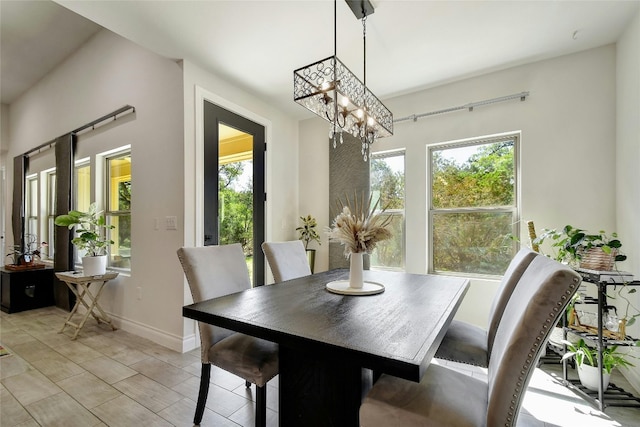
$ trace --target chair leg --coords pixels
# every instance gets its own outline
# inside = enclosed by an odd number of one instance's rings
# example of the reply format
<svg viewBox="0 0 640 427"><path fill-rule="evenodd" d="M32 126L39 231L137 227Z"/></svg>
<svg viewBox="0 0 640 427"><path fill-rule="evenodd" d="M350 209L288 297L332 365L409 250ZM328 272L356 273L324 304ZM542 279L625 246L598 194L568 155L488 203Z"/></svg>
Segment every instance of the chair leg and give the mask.
<svg viewBox="0 0 640 427"><path fill-rule="evenodd" d="M201 377L200 381L200 385L196 409L194 420L194 425L200 425L203 415L208 395L210 377L211 365L209 364L202 364Z"/></svg>
<svg viewBox="0 0 640 427"><path fill-rule="evenodd" d="M266 394L267 384L261 387L256 386L256 410L255 427L266 427Z"/></svg>

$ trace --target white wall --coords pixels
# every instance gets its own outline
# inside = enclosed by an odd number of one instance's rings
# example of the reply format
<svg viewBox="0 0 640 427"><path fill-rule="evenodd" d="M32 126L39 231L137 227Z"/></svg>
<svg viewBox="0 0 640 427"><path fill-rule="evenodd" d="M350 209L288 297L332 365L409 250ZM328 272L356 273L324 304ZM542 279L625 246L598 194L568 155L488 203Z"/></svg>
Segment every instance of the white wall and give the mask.
<svg viewBox="0 0 640 427"><path fill-rule="evenodd" d="M64 62L10 106L11 139L7 162L8 178L12 173L11 158L127 104L136 107L136 113L101 129L79 136L78 157L92 154L100 150L131 144L133 164L132 241L132 270L130 276L121 274L118 279L108 284L101 300L103 307L113 315L118 326L175 349L182 349L183 325L181 313L183 298L183 275L174 251L182 245L183 177L183 116L182 71L178 64L143 49L121 37L105 30L100 32ZM170 215L178 216L179 231L154 230L154 218L163 218ZM142 299L138 299L137 288L141 288Z"/></svg>
<svg viewBox="0 0 640 427"><path fill-rule="evenodd" d="M526 91L531 93L525 102L513 101L477 108L472 112L457 112L396 124L394 136L377 141L374 150L406 149L406 186L407 272L423 273L427 271L426 188L426 146L433 143L513 131L522 131L521 152L522 216L525 223L522 229L523 241L526 241L526 220L535 220L536 229L561 227L569 223L588 229L613 231L615 224L615 176L612 172L615 164L615 46L611 45L576 54L539 62L477 77L384 101L397 118ZM300 124L300 206L320 211L326 205L328 174L328 127L322 120L313 118ZM474 281L456 317L485 327L490 305L497 286L496 281ZM320 266L327 261L321 255Z"/></svg>
<svg viewBox="0 0 640 427"><path fill-rule="evenodd" d="M624 252L629 256L625 269L632 272L640 279L640 225L637 220L640 216L640 59L640 13L639 11L617 44L617 93L616 111L617 117L616 128L617 132L616 145L616 186L617 228L622 240ZM638 391L640 388L640 362L635 360L636 367L626 371L625 375ZM629 328L629 333L635 337L640 337L640 318L636 325ZM640 294L636 293L632 300L636 308L640 308ZM634 355L640 358L640 351L635 348Z"/></svg>

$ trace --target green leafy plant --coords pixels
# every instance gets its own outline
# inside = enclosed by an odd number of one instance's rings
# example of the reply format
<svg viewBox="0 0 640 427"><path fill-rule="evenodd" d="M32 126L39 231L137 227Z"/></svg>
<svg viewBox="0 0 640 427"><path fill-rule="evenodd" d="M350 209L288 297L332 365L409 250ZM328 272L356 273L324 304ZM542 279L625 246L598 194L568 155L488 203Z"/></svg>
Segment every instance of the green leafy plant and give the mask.
<svg viewBox="0 0 640 427"><path fill-rule="evenodd" d="M87 212L82 212L74 210L65 215L60 215L55 218L55 224L59 226L64 226L70 229L77 226L76 230L77 236L71 240L77 248L86 252L86 256L96 256L105 255L108 246L115 243L107 237L107 231L116 227L107 224L102 211L98 211L95 203L92 203Z"/></svg>
<svg viewBox="0 0 640 427"><path fill-rule="evenodd" d="M299 240L305 241L305 249L308 249L308 246L311 241L315 241L319 244L321 244L320 238L315 228L317 227L317 223L316 219L309 214L305 217L303 216L299 218L302 220L302 225L296 228L299 233Z"/></svg>
<svg viewBox="0 0 640 427"><path fill-rule="evenodd" d="M542 245L545 241L550 240L550 245L555 251L553 258L558 261L563 262L579 262L585 253L592 248L600 248L605 254L610 255L615 252L614 262L626 260L626 255L621 254L620 251L622 244L615 232L609 235L605 231L601 230L596 234L590 234L585 230L566 225L563 229L544 229L542 234L531 242L534 245Z"/></svg>
<svg viewBox="0 0 640 427"><path fill-rule="evenodd" d="M18 245L14 245L11 251L6 256L11 258L13 265L18 265L33 262L37 256L38 257L42 254L40 249L47 246L47 242L38 242L37 236L27 233L24 238L24 246Z"/></svg>
<svg viewBox="0 0 640 427"><path fill-rule="evenodd" d="M576 344L566 340L561 341L567 346L567 350L562 359L563 360L574 358L578 366L585 364L594 367L598 367L598 352L596 348L588 346L584 339L580 339ZM602 354L603 364L602 369L609 375L614 368L621 366L626 367L635 366L626 357L635 357L618 351L618 345L607 347L602 350ZM639 346L638 341L635 346Z"/></svg>

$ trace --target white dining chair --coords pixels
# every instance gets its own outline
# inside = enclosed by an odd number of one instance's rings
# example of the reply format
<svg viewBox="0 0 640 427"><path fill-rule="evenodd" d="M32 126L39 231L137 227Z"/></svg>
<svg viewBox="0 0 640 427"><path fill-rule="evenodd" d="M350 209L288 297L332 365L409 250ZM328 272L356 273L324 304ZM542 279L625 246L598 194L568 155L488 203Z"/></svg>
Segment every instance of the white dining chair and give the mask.
<svg viewBox="0 0 640 427"><path fill-rule="evenodd" d="M256 385L256 414L255 425L262 427L266 425L266 383L279 372L278 344L198 321L201 343L201 358L202 366L199 393L194 420L194 424L199 425L202 419L208 394L211 363L244 379L249 387L251 382ZM177 251L178 257L185 273L195 303L214 298L246 290L251 287L247 265L240 243L228 245L182 248Z"/></svg>
<svg viewBox="0 0 640 427"><path fill-rule="evenodd" d="M276 283L312 274L309 263L303 243L299 240L294 241L276 242L266 242L262 243L262 248L272 272Z"/></svg>
<svg viewBox="0 0 640 427"><path fill-rule="evenodd" d="M522 248L514 257L510 263L503 277L491 307L488 320L488 328L484 329L475 325L459 320L453 320L435 356L436 358L484 367L488 366L492 346L497 328L507 303L525 271L535 257L542 256L526 248Z"/></svg>
<svg viewBox="0 0 640 427"><path fill-rule="evenodd" d="M538 256L532 261L520 280L506 306L497 329L489 360L487 379L480 379L444 366L431 364L427 369L420 383L413 382L383 374L365 398L360 409L360 427L415 426L471 427L483 426L494 427L511 427L516 425L523 397L542 350L545 346L552 330L580 284L582 278L570 268L544 256Z"/></svg>

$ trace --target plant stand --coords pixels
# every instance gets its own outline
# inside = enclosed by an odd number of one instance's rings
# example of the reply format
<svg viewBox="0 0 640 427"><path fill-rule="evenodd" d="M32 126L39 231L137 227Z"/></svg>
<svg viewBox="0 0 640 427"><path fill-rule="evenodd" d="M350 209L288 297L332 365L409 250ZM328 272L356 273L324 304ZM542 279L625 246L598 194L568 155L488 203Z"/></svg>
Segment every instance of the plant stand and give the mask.
<svg viewBox="0 0 640 427"><path fill-rule="evenodd" d="M117 329L113 324L112 321L99 305L98 301L106 283L111 280L117 277L119 273L108 273L98 276L81 276L73 272L63 272L54 274L67 285L76 296L76 303L65 321L62 328L59 332L61 334L68 325L76 330L71 339L75 340L90 315L94 317L98 323L105 323L110 325L113 331ZM76 314L81 304L88 310L83 314L79 323L75 323L71 322L72 317ZM93 283L98 291L94 294L88 289Z"/></svg>
<svg viewBox="0 0 640 427"><path fill-rule="evenodd" d="M607 338L603 329L603 310L607 305L606 297L608 286L615 285L622 286L622 283L602 281L591 273L585 274L578 269L578 273L582 274L583 282L597 286L597 298L586 297L585 304L597 304L597 328L574 328L567 325L566 312L562 316L563 328L563 335L565 340L568 331L580 336L587 341L593 342L598 350L598 366L602 366L602 349L608 346L616 345L621 346L632 346L636 340L628 336L624 339ZM608 388L604 391L602 372L600 372L599 387L597 391L588 390L580 384L580 380L568 379L568 360L564 360L562 370L565 385L584 398L598 409L603 412L607 406L619 406L640 408L640 398L610 383ZM626 282L626 286L640 286L640 281ZM566 346L563 346L563 351L566 351Z"/></svg>

